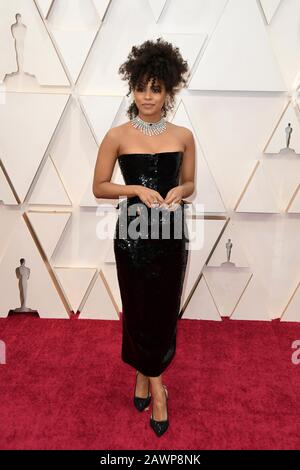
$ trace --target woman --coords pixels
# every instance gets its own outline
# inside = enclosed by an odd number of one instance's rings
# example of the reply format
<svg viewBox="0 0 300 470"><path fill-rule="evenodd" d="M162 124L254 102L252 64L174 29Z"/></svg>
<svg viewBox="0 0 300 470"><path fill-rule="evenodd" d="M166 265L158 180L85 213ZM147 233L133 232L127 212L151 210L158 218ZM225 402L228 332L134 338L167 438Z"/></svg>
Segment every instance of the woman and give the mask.
<svg viewBox="0 0 300 470"><path fill-rule="evenodd" d="M155 41L149 40L137 47L133 46L127 60L118 70L129 83L129 93L133 90L134 100L127 111L130 120L124 124L110 129L106 134L100 146L94 172L93 192L96 197L107 198L127 197L118 204L119 212L114 237L114 249L118 279L122 302L122 360L137 369L134 396L134 404L138 410L148 409L151 398L153 403L150 424L157 436L161 436L169 426L167 406L168 391L162 380L162 373L170 363L175 355L177 322L188 255L187 243L188 239L185 219L183 199L194 192L195 144L192 132L187 128L175 125L165 120L166 112L173 107L175 94L181 84L186 85L188 77L183 76L188 72L187 63L173 45L159 38ZM118 161L126 185L121 185L110 182L116 160Z"/></svg>

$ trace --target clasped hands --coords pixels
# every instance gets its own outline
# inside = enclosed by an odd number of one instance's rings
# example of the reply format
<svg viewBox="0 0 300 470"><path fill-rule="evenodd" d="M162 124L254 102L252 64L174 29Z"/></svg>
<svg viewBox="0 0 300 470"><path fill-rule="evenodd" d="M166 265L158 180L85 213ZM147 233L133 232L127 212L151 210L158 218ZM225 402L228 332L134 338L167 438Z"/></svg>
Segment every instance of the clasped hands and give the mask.
<svg viewBox="0 0 300 470"><path fill-rule="evenodd" d="M167 194L164 200L158 191L143 186L139 186L137 191L137 195L143 203L147 205L149 208L154 207L159 207L171 210L175 210L180 203L183 197L183 187L180 185L170 189Z"/></svg>

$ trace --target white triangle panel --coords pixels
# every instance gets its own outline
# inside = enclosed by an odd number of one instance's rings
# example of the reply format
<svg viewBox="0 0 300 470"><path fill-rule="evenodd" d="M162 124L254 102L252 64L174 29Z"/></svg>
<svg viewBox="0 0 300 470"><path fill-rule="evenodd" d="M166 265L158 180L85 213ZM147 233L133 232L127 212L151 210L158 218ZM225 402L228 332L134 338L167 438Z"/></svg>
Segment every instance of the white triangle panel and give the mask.
<svg viewBox="0 0 300 470"><path fill-rule="evenodd" d="M187 217L186 219L188 230L188 236L190 240L188 244L189 253L188 254L188 260L181 302L182 306L185 303L199 276L208 257L226 222L225 219L191 219Z"/></svg>
<svg viewBox="0 0 300 470"><path fill-rule="evenodd" d="M70 31L77 31L97 29L100 22L100 19L97 13L93 0L54 0L48 19L49 24L52 29Z"/></svg>
<svg viewBox="0 0 300 470"><path fill-rule="evenodd" d="M243 298L246 294L249 304L251 299L249 293L254 289L252 288L248 291L254 280L259 281L261 294L263 302L268 308L273 318L279 318L283 311L291 294L291 287L299 277L300 253L298 249L300 234L300 220L298 216L286 216L286 214L239 214L235 221L239 235L248 259L251 263L250 268L254 274L250 283L243 295ZM260 305L260 291L257 298L255 297L256 293L253 292L252 302L254 310L256 310L256 299L259 312L253 312L257 314L264 311L262 302Z"/></svg>
<svg viewBox="0 0 300 470"><path fill-rule="evenodd" d="M83 66L89 51L93 43L97 30L91 31L67 31L53 30L53 34L73 81L76 82Z"/></svg>
<svg viewBox="0 0 300 470"><path fill-rule="evenodd" d="M95 162L97 155L97 144L80 106L76 99L72 97L69 102L62 121L51 146L51 157L54 163L55 167L74 206L79 205L83 193L94 172Z"/></svg>
<svg viewBox="0 0 300 470"><path fill-rule="evenodd" d="M299 287L299 283L293 295L291 300L283 314L281 318L281 321L292 322L300 322L300 291Z"/></svg>
<svg viewBox="0 0 300 470"><path fill-rule="evenodd" d="M36 246L24 221L23 217L20 214L18 220L14 227L14 229L10 235L10 239L0 263L0 276L1 282L5 282L5 289L2 290L0 298L0 316L5 318L8 314L10 309L14 309L21 306L19 287L19 281L16 275L16 269L20 264L20 258L25 258L25 264L30 270L30 276L27 282L27 293L26 306L32 309L37 310L41 318L62 318L69 319L69 316L44 263Z"/></svg>
<svg viewBox="0 0 300 470"><path fill-rule="evenodd" d="M179 48L179 51L182 56L188 63L189 70L193 70L196 61L204 46L205 41L208 35L203 33L198 34L194 33L169 33L165 32L163 36L165 40L173 44L174 46Z"/></svg>
<svg viewBox="0 0 300 470"><path fill-rule="evenodd" d="M205 267L203 270L203 274L219 311L222 317L229 316L233 313L234 308L251 277L251 274L247 268L236 268L228 266L230 267Z"/></svg>
<svg viewBox="0 0 300 470"><path fill-rule="evenodd" d="M102 20L106 12L111 0L93 0L93 2L100 18Z"/></svg>
<svg viewBox="0 0 300 470"><path fill-rule="evenodd" d="M203 57L189 84L189 89L200 90L236 90L259 91L286 91L286 86L281 75L280 69L274 55L264 23L256 2L249 0L229 0L225 9L204 53ZM244 26L247 18L247 27Z"/></svg>
<svg viewBox="0 0 300 470"><path fill-rule="evenodd" d="M210 170L227 209L233 211L243 193L255 166L262 155L262 150L270 133L270 121L273 125L274 117L282 111L286 98L280 95L260 96L247 96L247 94L205 94L184 95L184 103L191 121L195 130L195 136L201 145Z"/></svg>
<svg viewBox="0 0 300 470"><path fill-rule="evenodd" d="M37 3L41 10L44 17L46 18L47 16L52 3L55 1L53 0L36 0Z"/></svg>
<svg viewBox="0 0 300 470"><path fill-rule="evenodd" d="M79 319L91 319L114 320L119 320L116 310L100 275L98 275L94 284L83 307L79 316Z"/></svg>
<svg viewBox="0 0 300 470"><path fill-rule="evenodd" d="M299 53L300 45L299 24L300 4L299 0L282 0L276 13L273 17L271 22L267 27L267 29L272 46L289 91L289 95L293 95L297 84L297 75L299 81Z"/></svg>
<svg viewBox="0 0 300 470"><path fill-rule="evenodd" d="M121 80L118 70L122 62L124 62L133 45L138 44L147 39L154 38L159 35L154 33L158 29L154 21L151 9L147 1L131 0L130 2L126 1L110 1L105 20L94 43L78 81L78 88L80 95L100 94L105 95L117 95L124 96L127 91L127 85ZM105 113L102 113L102 119L106 119Z"/></svg>
<svg viewBox="0 0 300 470"><path fill-rule="evenodd" d="M290 207L292 199L294 198L299 184L300 164L300 155L298 159L294 156L290 158L278 155L273 155L264 158L262 163L266 174L270 183L274 189L277 201L277 204L281 211L286 211L288 207Z"/></svg>
<svg viewBox="0 0 300 470"><path fill-rule="evenodd" d="M0 202L1 204L1 200L4 204L11 205L17 205L18 203L12 190L1 167L1 160L0 163Z"/></svg>
<svg viewBox="0 0 300 470"><path fill-rule="evenodd" d="M118 312L121 312L122 308L122 303L120 290L118 280L116 267L115 263L104 263L102 266L102 271L105 277L108 287L110 294L112 297L115 303Z"/></svg>
<svg viewBox="0 0 300 470"><path fill-rule="evenodd" d="M279 206L276 200L275 190L273 189L265 172L261 163L257 168L243 196L236 209L237 212L252 212L271 213L275 213L279 212Z"/></svg>
<svg viewBox="0 0 300 470"><path fill-rule="evenodd" d="M70 86L69 82L50 37L39 13L33 1L11 0L8 2L0 2L0 53L1 57L0 66L0 82L4 79L5 75L17 71L18 67L16 62L15 43L15 39L12 33L11 29L16 21L15 16L18 12L21 16L20 21L23 25L21 42L20 39L20 33L15 34L17 38L16 43L17 52L23 49L22 60L22 71L31 75L38 85L59 86ZM7 77L7 83L11 77Z"/></svg>
<svg viewBox="0 0 300 470"><path fill-rule="evenodd" d="M238 303L234 311L230 317L230 319L235 320L255 320L268 321L272 320L267 303L267 293L261 284L258 279L254 274L251 279L251 280Z"/></svg>
<svg viewBox="0 0 300 470"><path fill-rule="evenodd" d="M207 264L207 266L215 266L219 267L222 263L227 262L227 251L226 244L230 238L232 245L230 253L230 257L229 261L233 263L238 267L250 267L242 244L242 238L237 227L235 225L233 221L231 220L226 227L214 250L214 251Z"/></svg>
<svg viewBox="0 0 300 470"><path fill-rule="evenodd" d="M11 235L13 232L15 226L18 222L19 216L20 218L20 213L17 211L8 210L5 206L0 204L0 261L4 254L10 241Z"/></svg>
<svg viewBox="0 0 300 470"><path fill-rule="evenodd" d="M267 22L270 23L281 1L282 0L260 0L261 5L263 9Z"/></svg>
<svg viewBox="0 0 300 470"><path fill-rule="evenodd" d="M280 152L280 150L286 147L286 129L289 123L290 123L292 130L290 139L290 143L289 147L294 149L296 153L300 154L300 126L296 111L291 103L290 103L287 108L280 120L269 142L264 151L265 153L269 153L274 154Z"/></svg>
<svg viewBox="0 0 300 470"><path fill-rule="evenodd" d="M112 240L111 244L110 244L105 256L104 261L104 263L109 264L115 264L116 260L115 259L114 249L113 240Z"/></svg>
<svg viewBox="0 0 300 470"><path fill-rule="evenodd" d="M49 261L65 228L72 214L68 212L40 212L28 211L27 215L32 225L36 235Z"/></svg>
<svg viewBox="0 0 300 470"><path fill-rule="evenodd" d="M68 99L68 95L60 94L20 93L7 93L6 96L5 106L0 106L0 150L2 160L11 181L22 203L37 171L39 165L42 159ZM12 136L12 128L14 131Z"/></svg>
<svg viewBox="0 0 300 470"><path fill-rule="evenodd" d="M195 137L195 182L196 182L194 194L184 199L193 202L196 208L196 213L206 213L211 212L215 213L222 212L226 212L226 208L224 204L216 183L214 180L203 152ZM196 137L196 134L192 126L184 105L182 101L181 101L172 120L174 124L188 128Z"/></svg>
<svg viewBox="0 0 300 470"><path fill-rule="evenodd" d="M149 3L151 8L156 22L158 22L160 16L167 2L167 0L148 0Z"/></svg>
<svg viewBox="0 0 300 470"><path fill-rule="evenodd" d="M300 184L297 189L297 190L296 194L294 198L291 202L288 208L288 212L291 213L300 213Z"/></svg>
<svg viewBox="0 0 300 470"><path fill-rule="evenodd" d="M74 82L76 81L88 54L101 23L95 7L92 0L87 0L83 2L80 0L56 0L49 16L49 25L58 47Z"/></svg>
<svg viewBox="0 0 300 470"><path fill-rule="evenodd" d="M51 263L57 267L76 266L95 268L100 267L113 235L115 214L105 213L103 214L93 210L81 210L77 205L72 212L72 216L56 248L51 260Z"/></svg>
<svg viewBox="0 0 300 470"><path fill-rule="evenodd" d="M211 295L209 291L206 283L203 277L202 277L193 294L181 318L186 319L207 320L222 321L222 320Z"/></svg>
<svg viewBox="0 0 300 470"><path fill-rule="evenodd" d="M124 98L120 96L109 96L81 95L80 100L83 106L83 109L91 126L99 143L100 144L108 130L112 125L119 110L121 104Z"/></svg>
<svg viewBox="0 0 300 470"><path fill-rule="evenodd" d="M62 289L63 290L68 301L71 309L75 313L77 313L81 302L96 272L96 268L92 268L68 267L64 268L60 267L61 268L54 268L56 275Z"/></svg>
<svg viewBox="0 0 300 470"><path fill-rule="evenodd" d="M48 157L44 165L36 183L32 193L28 201L31 204L56 205L64 205L71 206L72 202L68 196L62 182L52 161L51 157Z"/></svg>

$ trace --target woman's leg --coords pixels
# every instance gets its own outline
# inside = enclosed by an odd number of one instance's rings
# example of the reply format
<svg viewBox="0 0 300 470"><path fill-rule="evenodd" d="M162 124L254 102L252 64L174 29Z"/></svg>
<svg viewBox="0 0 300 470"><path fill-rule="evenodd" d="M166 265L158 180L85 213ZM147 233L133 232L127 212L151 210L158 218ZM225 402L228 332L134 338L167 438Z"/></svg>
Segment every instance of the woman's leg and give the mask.
<svg viewBox="0 0 300 470"><path fill-rule="evenodd" d="M149 382L149 378L141 373L139 370L136 379L136 391L135 393L137 397L143 398L147 398L148 396Z"/></svg>
<svg viewBox="0 0 300 470"><path fill-rule="evenodd" d="M153 412L152 410L154 420L160 421L168 419L167 413L166 400L166 395L165 390L162 384L162 374L157 377L149 377L150 381L152 399L153 407Z"/></svg>

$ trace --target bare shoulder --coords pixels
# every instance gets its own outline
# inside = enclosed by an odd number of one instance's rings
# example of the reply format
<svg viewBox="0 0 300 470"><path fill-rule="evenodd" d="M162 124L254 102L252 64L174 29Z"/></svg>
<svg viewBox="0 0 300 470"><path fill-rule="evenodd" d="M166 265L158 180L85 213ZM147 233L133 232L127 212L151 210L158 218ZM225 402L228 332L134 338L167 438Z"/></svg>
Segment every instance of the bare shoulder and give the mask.
<svg viewBox="0 0 300 470"><path fill-rule="evenodd" d="M185 147L187 147L192 144L194 143L194 136L192 131L186 127L173 124L174 123L170 123L168 124L172 127L171 128L181 141L184 143Z"/></svg>
<svg viewBox="0 0 300 470"><path fill-rule="evenodd" d="M126 130L126 128L127 130L130 124L130 121L128 121L124 123L114 127L109 128L115 133L119 133L119 134Z"/></svg>
<svg viewBox="0 0 300 470"><path fill-rule="evenodd" d="M168 122L169 125L174 132L178 133L178 136L185 136L192 135L192 132L187 128L183 126L180 126L170 122Z"/></svg>
<svg viewBox="0 0 300 470"><path fill-rule="evenodd" d="M128 129L130 122L131 121L128 121L124 123L110 128L108 132L112 138L113 138L119 142L122 141L122 136L123 138L124 134Z"/></svg>

